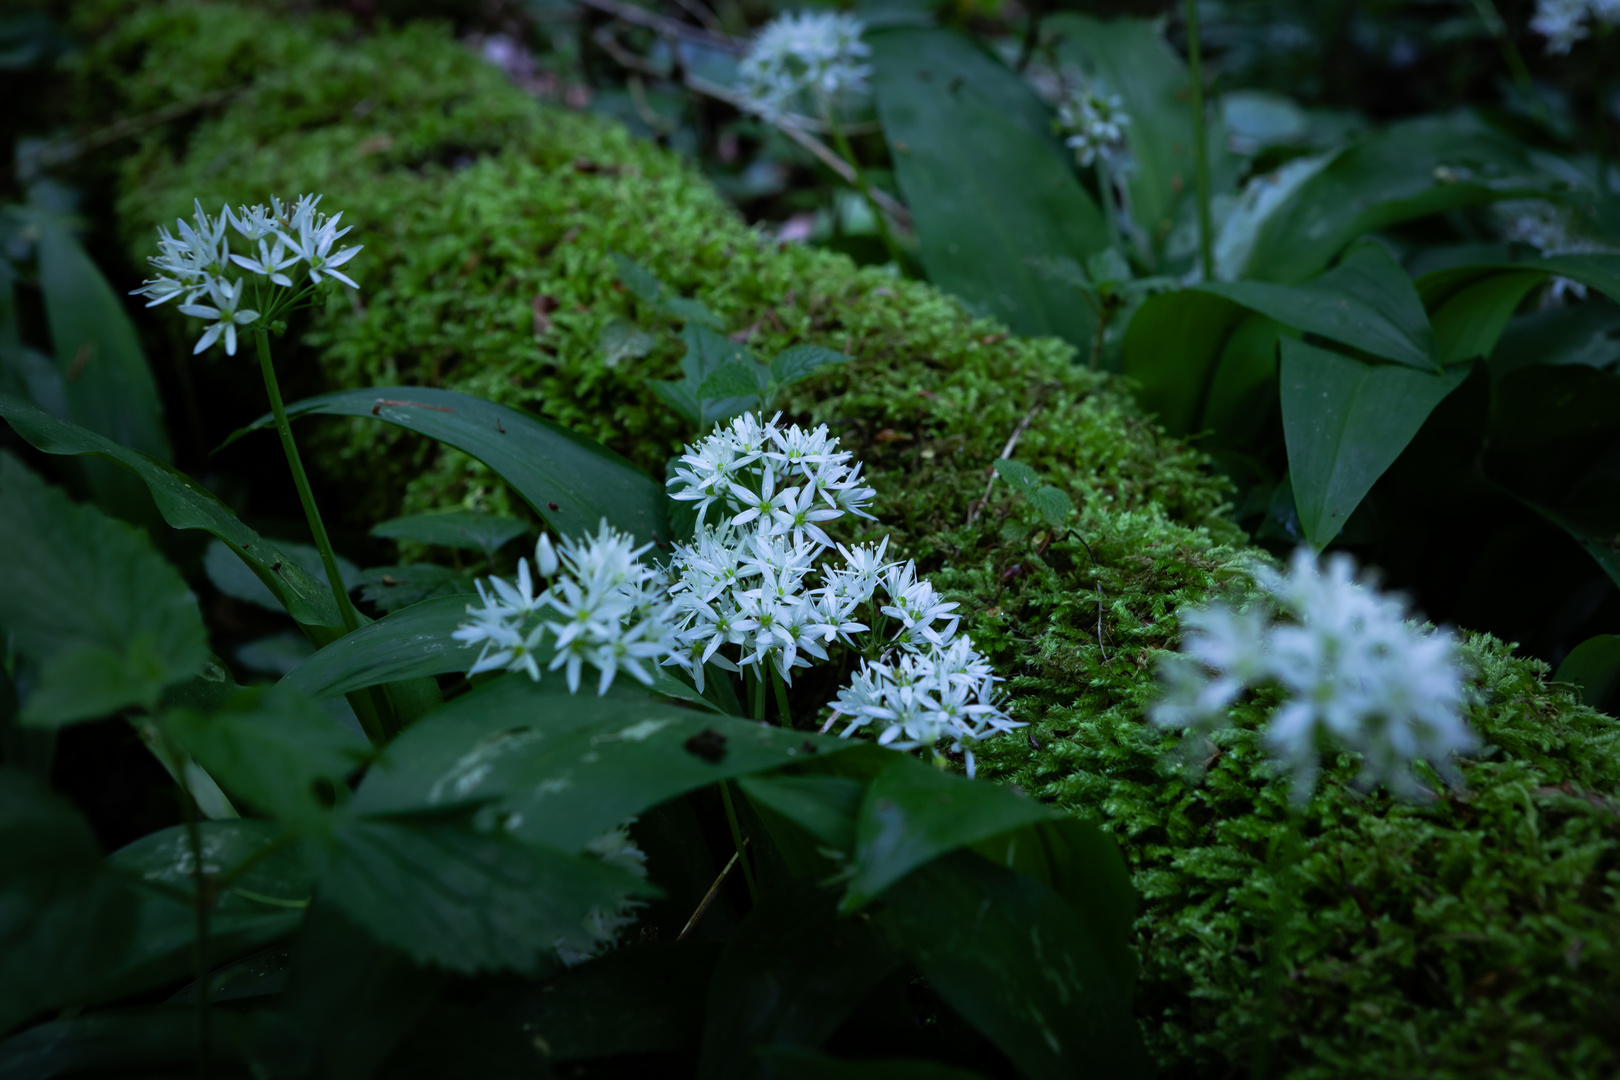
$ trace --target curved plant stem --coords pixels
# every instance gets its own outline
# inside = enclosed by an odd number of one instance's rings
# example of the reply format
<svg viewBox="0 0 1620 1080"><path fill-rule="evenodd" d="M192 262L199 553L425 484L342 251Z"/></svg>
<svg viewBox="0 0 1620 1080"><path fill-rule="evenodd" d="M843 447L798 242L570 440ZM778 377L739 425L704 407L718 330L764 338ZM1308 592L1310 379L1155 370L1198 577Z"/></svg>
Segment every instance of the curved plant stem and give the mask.
<svg viewBox="0 0 1620 1080"><path fill-rule="evenodd" d="M1197 0L1185 0L1191 89L1191 107L1193 120L1200 259L1204 281L1214 281L1214 268L1206 117L1204 105Z"/></svg>
<svg viewBox="0 0 1620 1080"><path fill-rule="evenodd" d="M1281 991L1289 948L1295 903L1295 876L1301 853L1301 814L1290 805L1284 824L1280 844L1275 856L1273 873L1274 891L1267 960L1263 976L1260 1025L1257 1035L1258 1039L1251 1060L1251 1080L1266 1080L1270 1066L1272 1046L1280 1011Z"/></svg>
<svg viewBox="0 0 1620 1080"><path fill-rule="evenodd" d="M276 425L313 538L320 553L329 584L346 630L352 631L359 628L359 616L350 599L338 568L333 550L311 490L293 438L274 369L266 330L260 326L254 333L261 368Z"/></svg>
<svg viewBox="0 0 1620 1080"><path fill-rule="evenodd" d="M881 239L895 264L904 273L908 264L904 254L892 235L886 218L856 158L842 127L830 106L823 105L823 116L839 154L851 168L856 186L872 213Z"/></svg>
<svg viewBox="0 0 1620 1080"><path fill-rule="evenodd" d="M748 890L752 901L757 904L759 897L752 870L745 852L746 841L742 834L729 789L729 783L721 780L719 787L724 809Z"/></svg>

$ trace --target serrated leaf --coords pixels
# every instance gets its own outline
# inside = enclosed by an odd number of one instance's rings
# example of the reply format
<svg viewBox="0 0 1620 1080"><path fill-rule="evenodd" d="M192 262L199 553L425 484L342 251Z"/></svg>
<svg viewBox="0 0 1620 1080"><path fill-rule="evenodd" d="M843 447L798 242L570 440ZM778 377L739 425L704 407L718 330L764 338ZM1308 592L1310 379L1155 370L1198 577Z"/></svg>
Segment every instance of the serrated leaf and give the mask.
<svg viewBox="0 0 1620 1080"><path fill-rule="evenodd" d="M150 456L125 448L84 428L63 421L22 400L0 394L0 414L27 442L47 454L76 456L93 455L104 457L132 470L145 483L165 521L175 529L203 529L226 543L252 570L295 620L308 626L334 627L342 624L330 591L285 553L244 524L218 498L185 475Z"/></svg>
<svg viewBox="0 0 1620 1080"><path fill-rule="evenodd" d="M365 763L369 748L365 740L333 720L325 710L286 686L244 690L212 714L182 709L165 715L159 722L168 735L193 756L226 790L266 815L300 828L320 828L334 802L347 793L346 777Z"/></svg>
<svg viewBox="0 0 1620 1080"><path fill-rule="evenodd" d="M1009 458L998 458L994 463L995 472L1012 488L1022 494L1027 495L1039 485L1039 477L1035 470L1025 463Z"/></svg>
<svg viewBox="0 0 1620 1080"><path fill-rule="evenodd" d="M723 328L724 322L702 303L675 295L647 268L616 251L612 255L621 281L637 299L674 318L693 324L700 324L718 330Z"/></svg>
<svg viewBox="0 0 1620 1080"><path fill-rule="evenodd" d="M136 926L134 893L121 878L106 871L93 835L76 810L37 779L0 766L0 1033L42 1010L65 1004L94 983L108 964L115 963L131 940Z"/></svg>
<svg viewBox="0 0 1620 1080"><path fill-rule="evenodd" d="M602 354L604 366L614 368L627 359L638 359L647 355L656 346L658 339L627 319L613 318L603 328L598 339L598 347Z"/></svg>
<svg viewBox="0 0 1620 1080"><path fill-rule="evenodd" d="M90 507L73 503L64 493L47 485L8 454L0 454L0 597L0 623L12 634L18 652L41 665L42 691L23 706L22 722L51 726L103 716L129 705L154 706L164 686L197 673L209 660L207 638L194 597L179 574L153 550L145 534Z"/></svg>
<svg viewBox="0 0 1620 1080"><path fill-rule="evenodd" d="M675 318L689 323L700 324L716 330L722 330L725 322L715 313L705 305L695 300L672 295L664 295L659 304L665 312Z"/></svg>
<svg viewBox="0 0 1620 1080"><path fill-rule="evenodd" d="M656 304L663 290L662 284L652 272L637 262L615 251L610 253L616 267L619 279L631 293L635 297L645 303Z"/></svg>
<svg viewBox="0 0 1620 1080"><path fill-rule="evenodd" d="M770 362L770 376L778 386L785 387L809 377L825 369L850 362L852 358L846 354L822 346L810 345L798 345L789 347L776 355Z"/></svg>
<svg viewBox="0 0 1620 1080"><path fill-rule="evenodd" d="M932 989L1000 1048L1022 1075L1033 1080L1069 1080L1075 1076L1149 1077L1154 1070L1131 1012L1129 988L1115 979L1095 941L1096 931L1050 889L1025 875L992 864L971 852L959 852L924 866L890 888L884 916L904 950Z"/></svg>
<svg viewBox="0 0 1620 1080"><path fill-rule="evenodd" d="M235 599L278 613L284 610L282 603L265 585L253 568L237 556L226 542L217 538L209 542L204 554L204 569L211 583L221 592ZM281 570L286 570L289 564L297 567L324 588L328 586L324 565L319 550L311 545L288 541L273 541L275 549L282 554ZM360 570L355 564L342 556L336 556L338 568L346 586L352 588Z"/></svg>
<svg viewBox="0 0 1620 1080"><path fill-rule="evenodd" d="M701 399L753 397L763 398L769 387L770 371L761 365L750 361L729 361L709 374L698 388L697 395Z"/></svg>
<svg viewBox="0 0 1620 1080"><path fill-rule="evenodd" d="M960 847L1057 815L1051 808L997 784L977 782L934 768L906 755L899 755L868 786L857 821L854 874L839 908L851 913L866 905L913 870Z"/></svg>
<svg viewBox="0 0 1620 1080"><path fill-rule="evenodd" d="M469 511L453 511L410 515L379 523L370 530L373 536L397 540L410 540L425 544L479 551L490 557L503 546L528 530L528 525L519 519L502 515Z"/></svg>
<svg viewBox="0 0 1620 1080"><path fill-rule="evenodd" d="M1286 338L1281 347L1280 396L1285 440L1295 500L1307 539L1319 549L1327 545L1345 525L1353 511L1416 434L1433 409L1465 380L1471 368L1460 365L1432 375L1397 364L1376 364Z"/></svg>
<svg viewBox="0 0 1620 1080"><path fill-rule="evenodd" d="M481 832L455 824L348 819L335 827L335 848L321 880L321 895L377 939L418 961L459 972L500 971L534 972L555 950L555 941L565 935L578 935L592 908L614 909L632 896L656 895L656 889L632 875L597 860L523 842L504 831Z"/></svg>
<svg viewBox="0 0 1620 1080"><path fill-rule="evenodd" d="M1050 527L1057 528L1063 526L1073 512L1074 506L1071 497L1062 490L1050 485L1043 485L1028 495L1029 500Z"/></svg>

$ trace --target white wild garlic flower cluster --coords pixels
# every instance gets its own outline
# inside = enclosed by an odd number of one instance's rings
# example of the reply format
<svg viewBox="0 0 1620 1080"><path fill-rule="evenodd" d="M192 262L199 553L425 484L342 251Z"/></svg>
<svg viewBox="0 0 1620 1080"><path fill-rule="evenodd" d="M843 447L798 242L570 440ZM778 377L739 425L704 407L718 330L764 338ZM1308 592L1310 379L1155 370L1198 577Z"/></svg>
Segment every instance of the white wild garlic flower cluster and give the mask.
<svg viewBox="0 0 1620 1080"><path fill-rule="evenodd" d="M638 560L651 545L633 547L632 539L610 528L604 520L597 535L577 540L566 539L556 547L543 535L535 548L536 570L548 585L538 593L526 559L520 560L515 584L494 577L476 584L483 607L468 605L469 620L451 635L468 646L478 645L482 648L468 675L497 670L524 672L538 682L543 661L552 672L562 667L571 693L578 693L583 665L588 662L598 673L598 694L605 694L620 670L648 686L654 681L650 666L667 657L672 644L669 600L659 573Z"/></svg>
<svg viewBox="0 0 1620 1080"><path fill-rule="evenodd" d="M1058 105L1057 128L1066 135L1065 144L1074 150L1080 167L1089 167L1099 159L1110 166L1125 147L1125 129L1132 122L1118 96L1103 94L1091 87L1083 87L1069 91Z"/></svg>
<svg viewBox="0 0 1620 1080"><path fill-rule="evenodd" d="M1458 780L1452 755L1475 750L1480 744L1460 715L1468 697L1454 639L1445 631L1423 632L1410 622L1404 602L1356 580L1353 561L1343 554L1331 558L1323 571L1310 551L1300 549L1285 575L1263 567L1254 573L1267 605L1285 618L1273 619L1271 610L1239 611L1217 604L1183 613L1183 651L1162 669L1166 693L1150 714L1155 724L1190 729L1203 736L1229 725L1231 705L1249 688L1276 685L1286 697L1268 723L1263 738L1271 754L1291 773L1291 797L1298 806L1310 801L1325 753L1338 749L1357 752L1363 760L1359 785L1384 785L1400 798L1418 798L1426 793L1412 767L1420 759L1429 761L1449 782Z"/></svg>
<svg viewBox="0 0 1620 1080"><path fill-rule="evenodd" d="M599 693L605 692L619 669L650 685L649 663L681 667L702 691L708 664L764 682L776 676L791 686L794 672L830 658L829 648L840 642L856 650L881 617L883 628L861 668L833 705L833 720L847 716L846 736L870 727L881 744L906 749L945 744L973 766L972 745L991 734L1019 727L995 704L997 678L967 637L957 637L959 615L909 563L884 561L888 541L852 547L836 543L823 526L847 514L872 519L865 509L875 493L862 479L860 467L823 425L811 431L744 414L687 448L669 482L673 500L697 504L697 531L690 544L677 544L666 571L640 565L641 549L605 525L597 537L552 547L544 537L535 548L540 576L553 583L537 595L526 560L520 560L516 584L497 579L477 585L484 607L468 606L469 620L454 633L456 640L483 648L469 674L504 669L540 678L542 662L552 670L567 665L570 690L576 692L584 662L600 671Z"/></svg>
<svg viewBox="0 0 1620 1080"><path fill-rule="evenodd" d="M1612 252L1611 248L1587 237L1580 236L1572 230L1572 213L1545 200L1504 200L1493 207L1503 240L1526 244L1543 256ZM1557 305L1569 299L1585 299L1588 291L1584 284L1562 277L1554 277L1544 299L1546 304Z"/></svg>
<svg viewBox="0 0 1620 1080"><path fill-rule="evenodd" d="M1588 19L1600 25L1609 26L1620 24L1620 0L1537 0L1535 13L1529 24L1529 28L1546 39L1545 52L1550 55L1568 54L1574 44L1589 37Z"/></svg>
<svg viewBox="0 0 1620 1080"><path fill-rule="evenodd" d="M760 30L737 68L737 83L744 107L772 121L778 120L806 97L818 113L866 95L871 67L863 62L871 50L861 39L865 28L860 20L847 14L803 11L779 15Z"/></svg>
<svg viewBox="0 0 1620 1080"><path fill-rule="evenodd" d="M307 276L307 286L318 286L328 277L357 288L354 281L338 269L360 252L360 245L333 251L333 246L353 227L338 228L342 213L329 217L318 210L321 195L304 195L289 207L273 196L270 205L243 206L234 212L226 205L216 217L206 213L198 200L192 222L176 219L178 237L160 226L158 245L161 254L148 259L159 272L131 294L149 297L148 308L178 298L181 312L209 323L193 352L198 354L223 337L227 354L236 355L237 329L269 317L268 309L284 310L297 296L267 294L267 288L294 289L294 275ZM232 252L233 239L246 253ZM248 285L253 286L253 299L244 295Z"/></svg>

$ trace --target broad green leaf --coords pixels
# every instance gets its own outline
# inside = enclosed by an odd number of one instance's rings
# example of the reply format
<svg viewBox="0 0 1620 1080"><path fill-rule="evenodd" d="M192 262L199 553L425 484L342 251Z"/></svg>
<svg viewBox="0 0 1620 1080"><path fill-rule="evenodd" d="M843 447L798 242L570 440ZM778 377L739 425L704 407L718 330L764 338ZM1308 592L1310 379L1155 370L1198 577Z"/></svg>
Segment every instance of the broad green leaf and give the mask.
<svg viewBox="0 0 1620 1080"><path fill-rule="evenodd" d="M602 520L644 542L668 539L664 490L655 480L609 449L542 418L469 395L425 387L375 387L320 395L289 405L288 416L328 415L372 418L420 433L463 451L488 465L560 535L570 538L596 532ZM266 415L231 439L269 424Z"/></svg>
<svg viewBox="0 0 1620 1080"><path fill-rule="evenodd" d="M207 636L194 597L179 574L154 551L146 535L90 506L74 504L64 493L46 484L7 454L0 454L0 593L0 622L13 637L18 651L41 666L39 692L24 705L22 722L51 726L103 716L129 705L154 706L164 686L194 674L208 662Z"/></svg>
<svg viewBox="0 0 1620 1080"><path fill-rule="evenodd" d="M425 544L479 551L491 558L498 549L528 530L528 526L520 520L502 515L467 511L455 511L412 515L383 522L373 527L370 533L374 536L398 540L411 540Z"/></svg>
<svg viewBox="0 0 1620 1080"><path fill-rule="evenodd" d="M320 706L287 687L245 690L212 714L186 710L171 712L160 720L163 729L190 754L228 791L266 815L300 828L320 828L333 805L347 792L346 777L364 764L369 748L365 740L333 720Z"/></svg>
<svg viewBox="0 0 1620 1080"><path fill-rule="evenodd" d="M1036 1080L1069 1080L1077 1076L1123 1078L1151 1076L1155 1068L1145 1052L1131 1007L1129 990L1112 976L1095 939L1099 928L1091 926L1049 888L1024 875L992 864L970 852L959 852L918 869L888 890L885 917L905 952L934 990L1001 1049L1023 1076Z"/></svg>
<svg viewBox="0 0 1620 1080"><path fill-rule="evenodd" d="M12 769L0 767L0 1033L38 1012L73 1001L125 952L135 931L135 897L129 885L105 867L93 835L77 811L38 780Z"/></svg>
<svg viewBox="0 0 1620 1080"><path fill-rule="evenodd" d="M1281 345L1280 396L1285 441L1296 504L1308 541L1319 549L1332 541L1379 477L1390 467L1437 405L1463 382L1471 369L1459 365L1437 375L1395 364L1375 364L1286 338Z"/></svg>
<svg viewBox="0 0 1620 1080"><path fill-rule="evenodd" d="M687 415L705 434L713 424L758 406L760 392L757 376L742 393L715 397L705 387L709 380L728 367L746 365L742 370L751 371L758 362L746 348L705 325L690 323L681 331L686 350L681 365L684 381L676 385L690 397L693 411Z"/></svg>
<svg viewBox="0 0 1620 1080"><path fill-rule="evenodd" d="M1516 273L1494 274L1463 288L1445 300L1431 316L1438 360L1445 366L1489 357L1515 311L1527 294L1547 279L1545 272L1527 271Z"/></svg>
<svg viewBox="0 0 1620 1080"><path fill-rule="evenodd" d="M394 613L427 600L475 594L475 580L473 575L434 563L419 563L407 565L376 567L360 571L349 583L359 588L362 600L374 605L386 613Z"/></svg>
<svg viewBox="0 0 1620 1080"><path fill-rule="evenodd" d="M1120 18L1107 21L1064 12L1043 22L1042 31L1055 37L1057 57L1090 72L1102 92L1119 96L1132 123L1124 130L1133 166L1126 178L1132 215L1148 239L1147 262L1156 263L1195 184L1194 140L1189 77L1185 64L1165 39L1161 20ZM1209 144L1212 179L1216 191L1225 190L1236 169L1220 130L1210 132ZM1211 125L1219 123L1211 112Z"/></svg>
<svg viewBox="0 0 1620 1080"><path fill-rule="evenodd" d="M1173 437L1194 434L1211 379L1229 336L1248 313L1238 304L1210 293L1193 290L1185 290L1148 297L1128 324L1123 346L1123 374L1133 383L1136 398L1146 412L1157 415L1158 420Z"/></svg>
<svg viewBox="0 0 1620 1080"><path fill-rule="evenodd" d="M720 780L778 767L811 755L827 755L851 748L849 741L773 727L721 715L700 713L659 702L621 680L606 696L568 695L562 678L551 675L537 684L520 675L508 676L446 704L402 734L377 757L351 805L356 812L374 814L404 813L488 802L505 815L512 834L567 851L581 851L590 840L650 807Z"/></svg>
<svg viewBox="0 0 1620 1080"><path fill-rule="evenodd" d="M647 355L658 344L658 338L626 319L616 318L609 321L603 328L598 340L598 347L602 354L604 366L611 368L616 367L626 359L638 359Z"/></svg>
<svg viewBox="0 0 1620 1080"><path fill-rule="evenodd" d="M763 398L769 391L770 373L764 366L752 361L731 361L722 365L706 377L698 388L697 393L701 400L752 396L757 399Z"/></svg>
<svg viewBox="0 0 1620 1080"><path fill-rule="evenodd" d="M971 40L955 31L907 27L869 33L878 111L894 160L896 177L910 209L921 247L921 258L932 283L961 298L972 311L999 320L1022 335L1054 334L1080 346L1089 346L1094 321L1089 307L1062 284L1044 278L1030 260L1065 256L1078 262L1109 245L1103 216L1076 179L1069 155L1050 131L1050 114L1016 74L981 51Z"/></svg>
<svg viewBox="0 0 1620 1080"><path fill-rule="evenodd" d="M657 891L637 878L596 859L523 842L506 830L482 832L455 824L424 820L413 823L351 819L336 824L335 843L319 885L323 897L381 942L405 953L415 961L461 972L502 971L534 972L553 954L558 937L579 934L592 908L614 909L633 895L650 896Z"/></svg>
<svg viewBox="0 0 1620 1080"><path fill-rule="evenodd" d="M780 387L785 387L807 378L825 369L848 363L852 358L846 354L825 347L812 345L795 345L783 350L772 359L769 366L771 379Z"/></svg>
<svg viewBox="0 0 1620 1080"><path fill-rule="evenodd" d="M1199 290L1217 295L1288 325L1392 361L1422 370L1437 370L1430 327L1417 291L1408 276L1379 243L1366 243L1353 248L1338 266L1303 285L1291 286L1258 281L1214 282L1196 286Z"/></svg>
<svg viewBox="0 0 1620 1080"><path fill-rule="evenodd" d="M696 1051L703 1028L705 997L720 949L709 941L652 942L612 952L563 974L543 988L518 990L510 997L487 1006L488 1013L534 1036L549 1060L559 1062L642 1053Z"/></svg>
<svg viewBox="0 0 1620 1080"><path fill-rule="evenodd" d="M871 1060L851 1060L833 1057L794 1047L769 1046L757 1048L756 1055L770 1066L771 1076L784 1080L980 1080L982 1075L933 1061L885 1057Z"/></svg>
<svg viewBox="0 0 1620 1080"><path fill-rule="evenodd" d="M147 487L166 523L177 529L203 529L226 543L253 571L297 622L310 626L340 626L341 621L330 591L279 548L242 523L224 503L184 474L146 454L130 450L84 428L60 420L21 400L0 395L0 415L27 441L41 451L55 455L99 455L134 471Z"/></svg>
<svg viewBox="0 0 1620 1080"><path fill-rule="evenodd" d="M62 223L44 214L39 216L39 280L70 417L75 422L129 448L166 460L170 455L157 388L122 300Z"/></svg>
<svg viewBox="0 0 1620 1080"><path fill-rule="evenodd" d="M836 851L852 854L855 844L857 818L867 785L851 777L820 775L786 776L767 774L742 778L738 784L751 801L794 823L821 843Z"/></svg>
<svg viewBox="0 0 1620 1080"><path fill-rule="evenodd" d="M230 597L278 613L284 610L280 600L267 588L251 565L238 558L229 544L216 538L205 549L203 565L210 582L221 592ZM329 586L321 555L315 546L279 539L273 543L285 560L298 567L324 587ZM345 586L352 588L359 573L358 566L340 555L335 558Z"/></svg>
<svg viewBox="0 0 1620 1080"><path fill-rule="evenodd" d="M217 895L210 917L210 956L214 965L244 955L291 934L297 927L310 900L314 881L299 847L285 842L279 825L254 820L208 821L200 824L205 873L220 876L252 861L253 865ZM165 890L138 888L137 930L127 951L107 963L85 1001L108 1001L172 982L193 971L192 948L196 935L195 906L187 898L194 893L193 858L188 829L177 825L139 839L111 855L107 863L130 880L161 887Z"/></svg>
<svg viewBox="0 0 1620 1080"><path fill-rule="evenodd" d="M1025 463L1009 458L999 458L993 464L996 472L1010 487L1022 494L1029 495L1039 486L1039 477L1035 470Z"/></svg>
<svg viewBox="0 0 1620 1080"><path fill-rule="evenodd" d="M925 764L907 755L899 755L868 786L857 821L853 876L840 906L843 912L859 910L913 870L960 847L1055 816L1053 809L997 784L971 781Z"/></svg>
<svg viewBox="0 0 1620 1080"><path fill-rule="evenodd" d="M748 915L724 949L710 982L703 1043L697 1073L704 1080L755 1076L754 1047L762 1043L818 1048L851 1012L902 960L865 919L836 917L834 897L820 890L782 892L765 898Z"/></svg>
<svg viewBox="0 0 1620 1080"><path fill-rule="evenodd" d="M280 685L316 700L405 679L467 671L478 654L450 636L467 618L468 596L456 595L431 599L402 609L360 628L320 650L286 676Z"/></svg>
<svg viewBox="0 0 1620 1080"><path fill-rule="evenodd" d="M1574 684L1579 688L1583 702L1592 707L1612 711L1620 692L1620 635L1597 635L1582 642L1567 655L1556 671L1554 681Z"/></svg>
<svg viewBox="0 0 1620 1080"><path fill-rule="evenodd" d="M1268 421L1274 417L1276 407L1278 363L1278 341L1283 336L1299 336L1298 332L1258 313L1249 313L1237 326L1226 340L1216 363L1203 404L1203 415L1199 428L1210 433L1210 444L1226 447L1247 445L1267 430Z"/></svg>
<svg viewBox="0 0 1620 1080"><path fill-rule="evenodd" d="M1049 485L1043 485L1029 495L1029 500L1049 526L1055 528L1062 527L1074 510L1074 505L1069 495L1059 488Z"/></svg>
<svg viewBox="0 0 1620 1080"><path fill-rule="evenodd" d="M1540 194L1547 181L1536 174L1522 146L1470 116L1456 114L1448 116L1427 116L1390 124L1340 152L1328 165L1302 183L1262 227L1246 265L1255 276L1271 282L1300 282L1317 274L1341 250L1360 236L1401 222L1471 205Z"/></svg>

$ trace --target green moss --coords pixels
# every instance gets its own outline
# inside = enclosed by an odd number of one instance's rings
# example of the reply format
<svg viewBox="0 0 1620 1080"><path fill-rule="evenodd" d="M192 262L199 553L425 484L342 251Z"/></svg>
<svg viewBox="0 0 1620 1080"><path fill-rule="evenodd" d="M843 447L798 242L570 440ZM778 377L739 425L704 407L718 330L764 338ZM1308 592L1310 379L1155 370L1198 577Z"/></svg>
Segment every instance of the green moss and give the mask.
<svg viewBox="0 0 1620 1080"><path fill-rule="evenodd" d="M448 386L530 408L608 443L655 472L688 432L646 392L645 380L671 376L680 350L669 330L616 286L609 250L623 251L717 311L762 351L810 341L855 354L849 370L818 378L789 403L793 414L827 422L867 461L886 528L963 607L969 630L1007 676L1013 712L1032 726L985 748L983 770L1103 824L1121 839L1141 893L1139 1017L1169 1075L1225 1076L1244 1067L1254 1033L1273 882L1266 871L1285 813L1253 737L1267 703L1250 701L1200 784L1161 764L1176 739L1143 725L1155 653L1174 644L1179 606L1243 587L1252 550L1219 514L1223 493L1200 456L1147 423L1115 380L1080 370L1061 342L1010 338L931 289L754 234L680 160L595 119L536 106L431 26L361 38L347 24L278 22L251 9L174 2L119 19L84 55L87 83L127 112L234 86L240 70L261 72L230 105L145 137L126 167L121 214L133 252L145 253L152 224L204 202L319 189L368 248L351 266L364 285L360 307L337 299L306 328L311 360L333 386L402 382ZM1472 718L1493 750L1465 767L1469 794L1413 808L1351 791L1349 763L1330 773L1306 820L1305 903L1285 996L1284 1058L1293 1076L1610 1076L1620 1063L1620 918L1616 914L1620 728L1545 683L1545 671L1486 638L1471 642L1482 699ZM486 469L385 427L360 423L326 428L319 466L348 482L357 516L506 497ZM991 463L1017 431L1016 455L1073 496L1074 530L1055 537L1002 484L986 489ZM610 321L628 316L663 335L650 355L608 366L597 343ZM104 25L113 6L90 12L85 26ZM800 686L807 711L822 688Z"/></svg>

